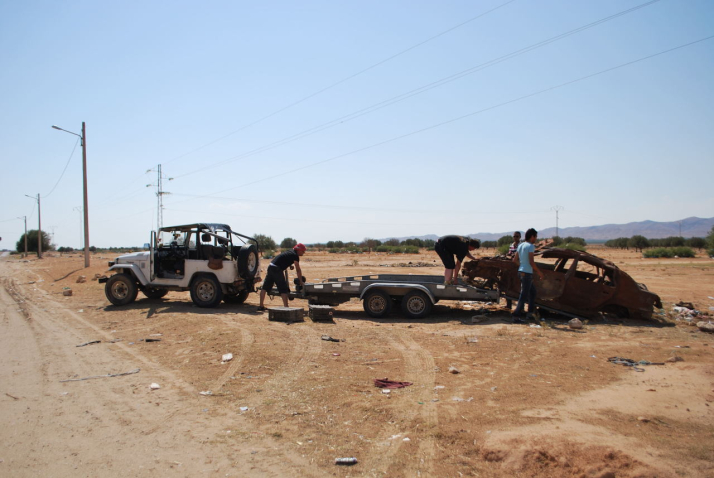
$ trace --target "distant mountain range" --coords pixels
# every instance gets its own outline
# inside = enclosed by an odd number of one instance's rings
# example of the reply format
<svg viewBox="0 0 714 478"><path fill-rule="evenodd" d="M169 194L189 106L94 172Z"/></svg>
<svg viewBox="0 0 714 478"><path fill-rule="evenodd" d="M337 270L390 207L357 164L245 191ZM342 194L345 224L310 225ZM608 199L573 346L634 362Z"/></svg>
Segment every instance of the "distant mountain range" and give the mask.
<svg viewBox="0 0 714 478"><path fill-rule="evenodd" d="M623 224L609 224L597 226L559 228L558 235L562 237L570 236L583 238L590 241L604 241L621 237L631 237L635 235L642 235L649 239L663 238L672 236L693 237L706 237L714 226L714 218L706 218L690 217L679 221L665 222L648 221L634 222ZM496 240L505 235L511 235L514 231L508 231L497 233L489 233L483 232L467 234L466 235L483 241ZM546 238L556 235L556 228L552 227L537 231L540 238ZM396 238L401 241L410 238L429 239L437 240L439 236L432 234L421 236L411 236Z"/></svg>

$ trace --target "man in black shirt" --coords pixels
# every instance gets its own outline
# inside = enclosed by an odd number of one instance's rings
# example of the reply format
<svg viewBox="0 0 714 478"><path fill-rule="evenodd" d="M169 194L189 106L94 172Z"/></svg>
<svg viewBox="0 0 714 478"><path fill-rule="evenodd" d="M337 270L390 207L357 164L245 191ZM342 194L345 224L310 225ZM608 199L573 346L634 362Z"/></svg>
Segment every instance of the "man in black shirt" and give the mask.
<svg viewBox="0 0 714 478"><path fill-rule="evenodd" d="M470 252L480 247L480 242L477 240L455 235L447 235L439 239L435 245L435 250L441 259L445 267L445 284L457 284L458 280L458 274L460 270L463 259L467 256L473 260L477 259L470 254Z"/></svg>
<svg viewBox="0 0 714 478"><path fill-rule="evenodd" d="M284 275L286 269L294 264L301 287L303 283L302 273L299 264L299 258L306 252L306 247L303 243L298 243L290 250L283 252L274 258L268 268L266 274L260 293L260 302L259 311L265 311L264 302L268 290L272 289L273 285L276 285L282 299L284 306L288 308L288 294L290 290Z"/></svg>

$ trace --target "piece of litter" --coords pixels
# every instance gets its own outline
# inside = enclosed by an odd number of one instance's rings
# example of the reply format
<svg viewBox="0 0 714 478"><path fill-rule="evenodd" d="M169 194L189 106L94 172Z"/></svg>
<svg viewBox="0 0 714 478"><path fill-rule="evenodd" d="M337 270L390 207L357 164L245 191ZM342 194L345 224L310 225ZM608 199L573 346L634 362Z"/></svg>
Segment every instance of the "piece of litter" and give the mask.
<svg viewBox="0 0 714 478"><path fill-rule="evenodd" d="M332 356L340 356L340 354L338 353L333 353Z"/></svg>
<svg viewBox="0 0 714 478"><path fill-rule="evenodd" d="M79 309L78 311L79 313L83 313L83 309Z"/></svg>
<svg viewBox="0 0 714 478"><path fill-rule="evenodd" d="M248 411L249 409L250 408L243 406L245 407L240 407L240 411Z"/></svg>
<svg viewBox="0 0 714 478"><path fill-rule="evenodd" d="M491 392L495 392L497 389L497 387L495 386L490 388Z"/></svg>
<svg viewBox="0 0 714 478"><path fill-rule="evenodd" d="M212 391L203 391L199 392L201 394L199 395L208 396L212 395Z"/></svg>
<svg viewBox="0 0 714 478"><path fill-rule="evenodd" d="M335 460L335 464L338 465L353 465L358 463L357 459L353 457L346 457L344 458L336 458Z"/></svg>
<svg viewBox="0 0 714 478"><path fill-rule="evenodd" d="M155 334L151 334L150 337L159 337L163 336L163 334L159 333Z"/></svg>
<svg viewBox="0 0 714 478"><path fill-rule="evenodd" d="M403 439L403 442L409 442L410 440L410 438L406 437Z"/></svg>
<svg viewBox="0 0 714 478"><path fill-rule="evenodd" d="M390 394L391 392L391 390L389 389L382 389L382 393L385 394Z"/></svg>
<svg viewBox="0 0 714 478"><path fill-rule="evenodd" d="M161 388L159 384L157 383L153 383L150 385L150 389L155 390L159 389Z"/></svg>
<svg viewBox="0 0 714 478"><path fill-rule="evenodd" d="M446 387L442 385L438 385L433 388L436 390L443 389Z"/></svg>
<svg viewBox="0 0 714 478"><path fill-rule="evenodd" d="M461 372L458 369L452 366L449 366L449 370L448 368L449 373L455 374L459 374Z"/></svg>
<svg viewBox="0 0 714 478"><path fill-rule="evenodd" d="M594 355L589 356L592 358L598 358Z"/></svg>
<svg viewBox="0 0 714 478"><path fill-rule="evenodd" d="M460 397L452 397L452 400L458 402L469 402L473 400L473 397L467 398L469 399L464 399Z"/></svg>
<svg viewBox="0 0 714 478"><path fill-rule="evenodd" d="M222 355L222 363L225 363L230 361L233 359L233 355L232 353L229 353Z"/></svg>
<svg viewBox="0 0 714 478"><path fill-rule="evenodd" d="M101 343L101 341L99 340L93 340L95 341L91 341L83 343L81 344L75 346L77 347L81 347L92 344Z"/></svg>
<svg viewBox="0 0 714 478"><path fill-rule="evenodd" d="M542 328L542 326L537 324L530 324L529 327L532 328Z"/></svg>
<svg viewBox="0 0 714 478"><path fill-rule="evenodd" d="M393 435L388 439L393 440L397 438L399 438L403 435L399 434L395 434L397 435Z"/></svg>

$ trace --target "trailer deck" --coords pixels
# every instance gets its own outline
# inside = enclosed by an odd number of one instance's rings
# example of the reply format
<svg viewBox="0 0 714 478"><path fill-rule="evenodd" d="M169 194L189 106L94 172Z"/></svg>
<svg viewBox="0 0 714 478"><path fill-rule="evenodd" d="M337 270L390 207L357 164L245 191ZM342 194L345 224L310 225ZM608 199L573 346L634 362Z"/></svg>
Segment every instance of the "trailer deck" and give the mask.
<svg viewBox="0 0 714 478"><path fill-rule="evenodd" d="M363 301L364 309L367 314L376 318L383 317L390 313L393 304L398 304L405 315L411 318L419 318L427 316L433 305L441 300L452 300L498 302L500 293L496 290L481 289L461 282L457 285L445 285L443 276L435 275L390 274L369 275L329 278L319 282L305 283L303 290L291 292L291 297L307 299L310 304L315 304L336 306L356 297Z"/></svg>

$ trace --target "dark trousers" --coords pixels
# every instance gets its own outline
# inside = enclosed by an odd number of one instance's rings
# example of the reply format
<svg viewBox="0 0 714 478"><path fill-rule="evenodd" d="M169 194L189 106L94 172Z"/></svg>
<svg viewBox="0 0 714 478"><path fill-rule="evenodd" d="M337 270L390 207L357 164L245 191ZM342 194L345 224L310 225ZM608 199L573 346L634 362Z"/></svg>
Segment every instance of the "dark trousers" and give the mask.
<svg viewBox="0 0 714 478"><path fill-rule="evenodd" d="M513 313L514 316L522 316L526 301L528 304L528 313L532 314L535 312L534 303L536 295L536 289L533 283L533 274L531 273L519 272L521 284L521 289L518 302L515 310Z"/></svg>

